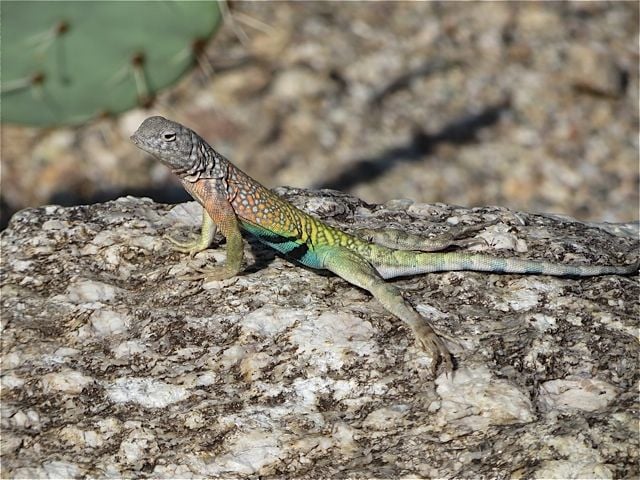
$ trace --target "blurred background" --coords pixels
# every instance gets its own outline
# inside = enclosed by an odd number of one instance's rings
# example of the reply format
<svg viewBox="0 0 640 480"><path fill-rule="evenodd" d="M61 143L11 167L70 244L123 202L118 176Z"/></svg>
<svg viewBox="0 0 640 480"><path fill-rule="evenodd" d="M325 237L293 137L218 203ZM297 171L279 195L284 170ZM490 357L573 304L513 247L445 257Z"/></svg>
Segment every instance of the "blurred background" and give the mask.
<svg viewBox="0 0 640 480"><path fill-rule="evenodd" d="M132 145L128 137L147 116L159 114L189 125L242 169L269 187L283 185L344 190L374 204L397 198L471 206L496 205L533 212L555 212L593 221L629 221L638 219L639 153L638 136L639 8L637 2L396 2L390 3L268 2L79 2L2 2L2 167L1 198L2 228L17 209L51 203L70 205L100 202L126 195L147 196L159 202L175 203L189 199L167 169Z"/></svg>

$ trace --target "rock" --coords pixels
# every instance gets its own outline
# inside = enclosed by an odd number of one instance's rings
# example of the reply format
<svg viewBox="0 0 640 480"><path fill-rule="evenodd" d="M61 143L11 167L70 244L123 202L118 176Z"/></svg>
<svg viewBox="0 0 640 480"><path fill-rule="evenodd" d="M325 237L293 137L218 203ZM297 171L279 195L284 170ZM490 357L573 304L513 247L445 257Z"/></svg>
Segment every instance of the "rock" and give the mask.
<svg viewBox="0 0 640 480"><path fill-rule="evenodd" d="M589 378L585 379L573 379L551 380L541 385L540 390L540 405L547 409L560 411L565 410L569 411L577 409L587 411L596 411L606 407L618 396L619 390L605 381Z"/></svg>
<svg viewBox="0 0 640 480"><path fill-rule="evenodd" d="M82 392L83 388L93 382L92 378L78 371L70 370L62 370L58 372L54 372L44 375L41 382L43 392L59 391L69 394L78 394Z"/></svg>
<svg viewBox="0 0 640 480"><path fill-rule="evenodd" d="M299 68L285 71L278 75L275 80L273 88L275 96L282 101L291 101L299 99L301 97L312 97L321 94L327 87L327 83L320 78L312 71L306 69Z"/></svg>
<svg viewBox="0 0 640 480"><path fill-rule="evenodd" d="M193 259L171 251L163 233L188 235L197 228L197 205L168 206L130 197L107 203L67 208L53 206L20 211L2 234L2 465L4 478L150 477L157 478L247 477L279 478L570 477L633 477L638 460L637 410L639 277L607 276L583 279L459 272L446 272L394 281L408 300L444 334L459 366L453 376L430 377L431 359L415 346L411 333L365 292L336 277L297 267L254 241L247 242L248 269L230 282L186 282L170 272L187 272L208 262L225 261L224 248L202 252ZM345 194L282 188L278 191L300 208L309 208L332 224L348 230L387 226L429 236L454 226L498 221L477 234L486 240L472 248L489 254L588 263L621 263L636 260L639 242L632 226L585 224L567 217L528 214L492 207L473 209L400 200L372 206Z"/></svg>
<svg viewBox="0 0 640 480"><path fill-rule="evenodd" d="M602 46L590 46L578 44L571 46L568 53L567 72L570 81L576 89L588 93L616 98L622 96L624 92L623 72L616 62L610 51Z"/></svg>

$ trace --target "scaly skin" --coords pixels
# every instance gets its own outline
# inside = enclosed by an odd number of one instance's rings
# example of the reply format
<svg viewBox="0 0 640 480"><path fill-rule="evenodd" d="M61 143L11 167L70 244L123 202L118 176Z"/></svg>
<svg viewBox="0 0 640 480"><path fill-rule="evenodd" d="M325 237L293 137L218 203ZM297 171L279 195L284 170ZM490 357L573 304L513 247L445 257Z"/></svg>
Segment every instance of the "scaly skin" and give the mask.
<svg viewBox="0 0 640 480"><path fill-rule="evenodd" d="M185 188L204 208L201 236L196 241L183 243L172 240L178 250L192 255L209 247L218 228L227 240L227 261L225 266L207 269L194 278L220 279L232 277L241 271L244 253L241 230L247 231L269 246L308 267L329 270L349 282L368 291L389 311L409 325L422 347L433 355L433 370L442 362L447 372L453 369L451 354L426 319L420 316L403 298L399 290L383 280L394 277L441 271L469 270L493 272L541 274L559 276L589 276L609 274L630 274L638 271L638 264L619 266L562 265L548 262L496 257L461 252L427 253L453 245L467 244L468 241L456 242L457 236L479 229L475 227L460 230L457 235L446 235L429 241L419 240L402 232L363 231L363 236L397 248L380 245L338 230L303 212L244 173L218 153L194 132L178 123L156 116L145 120L131 138L138 147L154 155L179 176Z"/></svg>

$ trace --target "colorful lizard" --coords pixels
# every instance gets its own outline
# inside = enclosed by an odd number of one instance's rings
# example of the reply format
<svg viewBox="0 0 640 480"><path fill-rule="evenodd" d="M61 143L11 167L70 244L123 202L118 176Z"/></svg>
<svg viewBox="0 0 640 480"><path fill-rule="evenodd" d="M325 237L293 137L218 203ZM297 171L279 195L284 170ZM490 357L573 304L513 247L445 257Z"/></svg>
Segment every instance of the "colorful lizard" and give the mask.
<svg viewBox="0 0 640 480"><path fill-rule="evenodd" d="M464 229L447 238L420 241L401 233L369 231L363 232L363 237L347 234L300 210L238 169L191 129L159 116L146 118L131 138L135 145L158 158L180 178L185 189L204 207L201 234L195 241L183 243L169 238L178 251L193 254L209 248L218 229L225 236L227 244L227 261L223 267L212 267L202 272L201 278L222 279L234 276L241 271L244 251L241 230L247 231L263 243L308 267L328 270L357 286L367 290L389 311L408 325L423 348L433 355L433 371L441 361L447 372L453 369L452 357L448 349L429 323L406 301L395 286L384 281L390 278L431 272L464 270L561 276L589 276L611 274L632 274L638 272L639 263L621 266L562 265L551 262L499 257L455 251L427 253L468 242L456 242L456 238L480 227Z"/></svg>

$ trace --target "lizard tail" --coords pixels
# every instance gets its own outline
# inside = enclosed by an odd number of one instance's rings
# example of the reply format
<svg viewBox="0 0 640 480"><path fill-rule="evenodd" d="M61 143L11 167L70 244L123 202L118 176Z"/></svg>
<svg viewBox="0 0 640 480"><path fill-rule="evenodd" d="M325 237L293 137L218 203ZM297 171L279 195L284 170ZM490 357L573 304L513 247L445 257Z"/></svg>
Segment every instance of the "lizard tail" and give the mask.
<svg viewBox="0 0 640 480"><path fill-rule="evenodd" d="M638 273L640 262L622 266L604 265L583 265L561 264L544 261L493 257L488 255L459 252L435 253L420 253L397 250L391 252L380 262L372 261L373 264L383 278L389 278L441 271L459 271L464 270L503 273L526 274L537 274L555 276L594 276L614 274L619 275L628 275Z"/></svg>

